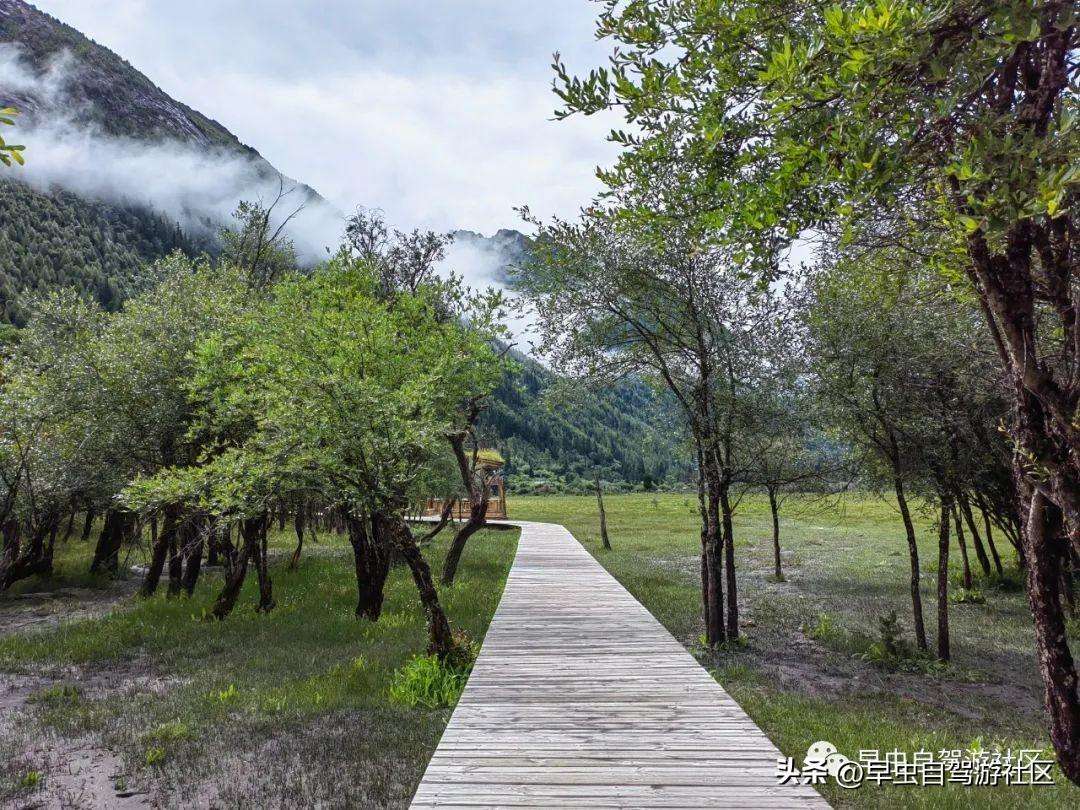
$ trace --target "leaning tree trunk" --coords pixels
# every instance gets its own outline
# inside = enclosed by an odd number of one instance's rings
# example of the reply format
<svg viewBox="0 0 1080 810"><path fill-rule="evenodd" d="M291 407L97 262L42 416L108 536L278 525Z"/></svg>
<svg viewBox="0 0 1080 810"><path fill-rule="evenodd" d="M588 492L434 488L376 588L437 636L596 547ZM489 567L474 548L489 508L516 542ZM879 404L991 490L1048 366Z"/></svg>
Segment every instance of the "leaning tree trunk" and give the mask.
<svg viewBox="0 0 1080 810"><path fill-rule="evenodd" d="M992 573L989 560L969 502L966 496L961 496L959 503L961 511L972 537L977 557L985 575L988 580ZM995 568L999 576L1003 573L1000 560L997 554L996 548L993 547L992 542L988 542L994 561Z"/></svg>
<svg viewBox="0 0 1080 810"><path fill-rule="evenodd" d="M452 541L445 560L441 578L442 584L449 586L453 584L462 553L469 538L486 525L489 500L488 484L482 470L473 469L467 460L464 450L464 436L454 435L450 441L463 481L468 491L470 503L469 516L465 524L460 528Z"/></svg>
<svg viewBox="0 0 1080 810"><path fill-rule="evenodd" d="M294 529L297 540L297 544L293 553L290 559L289 569L294 570L298 567L302 552L304 540L305 522L305 507L301 504L297 509L294 516Z"/></svg>
<svg viewBox="0 0 1080 810"><path fill-rule="evenodd" d="M244 532L244 544L235 556L226 574L224 585L212 609L212 616L219 620L224 620L233 610L246 578L249 559L258 551L251 546L258 543L258 536L254 532L248 533Z"/></svg>
<svg viewBox="0 0 1080 810"><path fill-rule="evenodd" d="M973 546L979 563L985 578L989 579L992 573L989 559L981 538L974 521L970 506L965 496L961 494L958 500L959 508L971 533Z"/></svg>
<svg viewBox="0 0 1080 810"><path fill-rule="evenodd" d="M952 512L952 518L954 522L957 538L958 545L961 552L963 576L963 587L967 590L971 590L973 586L973 580L970 565L966 539L963 530L959 512L954 506Z"/></svg>
<svg viewBox="0 0 1080 810"><path fill-rule="evenodd" d="M453 498L447 498L444 502L438 521L433 525L431 529L419 538L417 540L418 545L422 548L428 543L432 541L449 523L452 515L456 500Z"/></svg>
<svg viewBox="0 0 1080 810"><path fill-rule="evenodd" d="M174 541L180 509L178 504L170 504L165 508L163 524L154 537L151 552L151 556L139 595L145 597L150 597L156 592L170 548Z"/></svg>
<svg viewBox="0 0 1080 810"><path fill-rule="evenodd" d="M772 487L768 487L767 489L772 519L772 538L774 562L774 573L775 579L779 582L783 582L785 578L782 570L781 559L780 539L779 518L778 513L779 507L776 495L776 490Z"/></svg>
<svg viewBox="0 0 1080 810"><path fill-rule="evenodd" d="M270 578L266 569L265 540L270 517L266 513L245 519L240 523L240 533L244 542L226 575L226 580L212 610L213 617L223 621L234 608L246 578L249 561L254 563L259 579L260 598L257 607L258 612L267 612L274 607Z"/></svg>
<svg viewBox="0 0 1080 810"><path fill-rule="evenodd" d="M1068 548L1068 539L1059 510L1037 489L1032 494L1024 534L1027 561L1027 592L1035 626L1038 658L1045 686L1045 702L1050 718L1050 737L1063 771L1075 782L1080 776L1080 700L1076 667L1069 648L1058 573Z"/></svg>
<svg viewBox="0 0 1080 810"><path fill-rule="evenodd" d="M939 530L938 559L937 603L938 619L938 635L937 639L938 657L940 661L946 662L950 660L950 644L948 610L948 575L950 535L950 517L951 505L947 496L942 496Z"/></svg>
<svg viewBox="0 0 1080 810"><path fill-rule="evenodd" d="M986 540L993 558L995 566L999 576L1003 575L1003 567L1000 556L993 538L993 533L991 521L989 514L984 511L982 513L984 524Z"/></svg>
<svg viewBox="0 0 1080 810"><path fill-rule="evenodd" d="M608 534L606 517L606 513L603 500L603 496L600 478L597 474L595 478L595 490L598 503L600 532L601 536L602 546L605 550L612 550Z"/></svg>
<svg viewBox="0 0 1080 810"><path fill-rule="evenodd" d="M442 608L430 569L404 520L399 515L385 517L396 547L410 569L427 619L429 634L429 654L445 659L454 652L455 644L449 622Z"/></svg>
<svg viewBox="0 0 1080 810"><path fill-rule="evenodd" d="M920 581L919 555L915 531L902 480L898 475L894 480L894 486L899 508L904 525L908 548L910 565L910 588L913 610L914 629L918 648L922 651L928 650L928 645L921 598Z"/></svg>
<svg viewBox="0 0 1080 810"><path fill-rule="evenodd" d="M346 513L345 520L349 538L354 554L354 564L358 593L356 616L375 622L380 617L384 599L384 589L390 566L390 545L385 521L378 515L372 516L370 524L365 520Z"/></svg>

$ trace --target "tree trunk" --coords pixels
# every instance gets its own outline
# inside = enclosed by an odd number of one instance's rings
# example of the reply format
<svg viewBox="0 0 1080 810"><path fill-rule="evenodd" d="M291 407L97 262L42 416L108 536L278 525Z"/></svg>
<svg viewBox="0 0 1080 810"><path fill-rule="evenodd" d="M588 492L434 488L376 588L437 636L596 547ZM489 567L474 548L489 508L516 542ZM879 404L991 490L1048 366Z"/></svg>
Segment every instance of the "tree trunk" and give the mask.
<svg viewBox="0 0 1080 810"><path fill-rule="evenodd" d="M49 576L52 572L51 542L47 545L45 537L51 537L53 529L50 525L42 525L33 529L30 545L19 554L18 528L16 525L13 543L5 554L12 552L18 554L7 564L3 579L0 583L0 590L6 589L18 581L33 576Z"/></svg>
<svg viewBox="0 0 1080 810"><path fill-rule="evenodd" d="M431 542L448 524L452 515L455 503L455 499L451 498L447 498L443 504L439 519L429 531L417 539L417 543L423 548L425 544Z"/></svg>
<svg viewBox="0 0 1080 810"><path fill-rule="evenodd" d="M772 533L774 564L774 574L776 581L783 582L785 578L782 569L781 559L780 538L779 519L778 512L779 508L776 495L776 491L774 487L767 487L772 519Z"/></svg>
<svg viewBox="0 0 1080 810"><path fill-rule="evenodd" d="M183 588L189 597L192 596L201 572L205 538L209 531L208 521L205 517L200 515L199 519L193 522L192 530L186 540L184 554L184 568L182 582Z"/></svg>
<svg viewBox="0 0 1080 810"><path fill-rule="evenodd" d="M167 598L173 598L181 592L183 585L183 546L186 542L190 529L193 516L189 513L178 517L176 529L171 534L168 540L168 583Z"/></svg>
<svg viewBox="0 0 1080 810"><path fill-rule="evenodd" d="M720 488L720 503L722 514L722 536L723 540L727 614L726 619L726 633L729 641L736 641L740 636L734 554L733 511L730 501L729 492L729 485L725 475Z"/></svg>
<svg viewBox="0 0 1080 810"><path fill-rule="evenodd" d="M119 568L119 554L124 538L128 531L131 518L129 514L115 509L111 509L106 512L105 521L96 546L95 555L90 568L90 573L97 573L103 570L107 570L115 575Z"/></svg>
<svg viewBox="0 0 1080 810"><path fill-rule="evenodd" d="M904 524L908 548L910 565L910 588L913 610L914 629L918 648L922 651L928 650L928 645L923 614L920 586L920 577L919 556L916 535L901 477L897 476L894 480L894 486L899 508Z"/></svg>
<svg viewBox="0 0 1080 810"><path fill-rule="evenodd" d="M1050 736L1062 770L1073 781L1080 779L1080 700L1076 668L1069 648L1058 574L1068 543L1060 512L1039 490L1033 490L1024 535L1026 545L1028 597L1034 620L1038 658L1045 687L1045 703L1050 719Z"/></svg>
<svg viewBox="0 0 1080 810"><path fill-rule="evenodd" d="M80 541L84 543L88 542L92 532L94 522L96 515L95 511L92 507L88 507L86 511Z"/></svg>
<svg viewBox="0 0 1080 810"><path fill-rule="evenodd" d="M268 533L271 525L269 516L264 515L258 521L254 528L258 535L256 566L259 590L259 601L257 607L257 612L269 612L275 607L276 603L272 595L272 584L268 569Z"/></svg>
<svg viewBox="0 0 1080 810"><path fill-rule="evenodd" d="M212 609L212 615L219 620L223 620L232 612L246 577L249 558L258 552L257 544L258 538L256 533L244 533L244 543L238 554L236 554L226 575L225 583Z"/></svg>
<svg viewBox="0 0 1080 810"><path fill-rule="evenodd" d="M958 500L958 505L971 534L976 556L986 579L991 577L991 566L979 533L975 524L971 509L966 497L962 494ZM998 573L1001 573L999 559L998 562Z"/></svg>
<svg viewBox="0 0 1080 810"><path fill-rule="evenodd" d="M993 538L993 534L990 516L987 512L982 511L986 540L993 558L995 567L999 575L1003 575L1003 566Z"/></svg>
<svg viewBox="0 0 1080 810"><path fill-rule="evenodd" d="M485 525L489 498L488 485L482 470L478 470L467 460L464 449L465 434L457 434L450 437L450 443L464 484L469 494L470 504L469 518L457 533L452 541L445 560L441 578L442 584L449 586L453 584L462 553L469 538Z"/></svg>
<svg viewBox="0 0 1080 810"><path fill-rule="evenodd" d="M607 530L606 515L603 499L601 483L598 474L595 478L595 489L598 503L600 531L602 544L603 548L608 551L612 550Z"/></svg>
<svg viewBox="0 0 1080 810"><path fill-rule="evenodd" d="M290 570L294 570L298 567L303 548L305 524L305 513L302 505L296 512L294 516L294 529L297 539L297 545L291 557L289 565Z"/></svg>
<svg viewBox="0 0 1080 810"><path fill-rule="evenodd" d="M428 653L444 659L454 651L455 645L449 622L441 606L430 569L406 524L400 516L389 516L385 518L396 547L408 565L419 593L420 600L427 618L429 633L429 642Z"/></svg>
<svg viewBox="0 0 1080 810"><path fill-rule="evenodd" d="M709 551L709 518L708 501L700 445L697 449L698 470L698 493L699 511L701 523L700 536L700 568L702 615L705 632L706 644L710 646L716 643L716 632L713 617L712 602L710 598L711 578L710 572L711 558Z"/></svg>
<svg viewBox="0 0 1080 810"><path fill-rule="evenodd" d="M18 522L10 518L2 526L3 544L3 549L0 555L0 592L9 586L8 576L18 557L20 545Z"/></svg>
<svg viewBox="0 0 1080 810"><path fill-rule="evenodd" d="M951 504L949 498L943 495L940 515L939 532L938 557L937 605L938 617L938 635L937 639L938 657L940 661L946 662L950 660L950 646L948 612L948 592L950 529L950 520Z"/></svg>
<svg viewBox="0 0 1080 810"><path fill-rule="evenodd" d="M224 558L224 565L227 571L231 569L237 561L240 552L233 542L233 528L231 524L227 523L222 523L218 528L216 539L216 543L218 555ZM239 529L237 529L237 539L240 540Z"/></svg>
<svg viewBox="0 0 1080 810"><path fill-rule="evenodd" d="M357 617L368 619L375 623L380 617L383 603L385 582L389 572L390 562L390 552L386 529L381 518L373 516L370 523L370 530L366 521L350 514L345 517L350 542L354 553L354 563L358 594L356 613Z"/></svg>
<svg viewBox="0 0 1080 810"><path fill-rule="evenodd" d="M707 461L703 466L703 476L705 497L704 502L703 528L705 593L704 598L706 613L706 645L712 647L725 643L727 639L724 609L723 550L720 513L720 482L715 470ZM705 458L703 453L699 458Z"/></svg>
<svg viewBox="0 0 1080 810"><path fill-rule="evenodd" d="M973 582L967 546L959 512L954 505L952 511L952 519L954 520L958 545L961 551L963 575L963 587L967 590L971 590L973 586Z"/></svg>
<svg viewBox="0 0 1080 810"><path fill-rule="evenodd" d="M155 593L177 528L178 517L180 509L179 505L171 504L165 508L164 520L161 529L154 538L151 550L151 556L140 592L141 597L150 597Z"/></svg>
<svg viewBox="0 0 1080 810"><path fill-rule="evenodd" d="M221 527L215 523L208 528L207 545L207 566L218 566L219 545L221 532Z"/></svg>
<svg viewBox="0 0 1080 810"><path fill-rule="evenodd" d="M66 543L71 537L73 533L76 516L75 506L73 504L65 530L62 542Z"/></svg>

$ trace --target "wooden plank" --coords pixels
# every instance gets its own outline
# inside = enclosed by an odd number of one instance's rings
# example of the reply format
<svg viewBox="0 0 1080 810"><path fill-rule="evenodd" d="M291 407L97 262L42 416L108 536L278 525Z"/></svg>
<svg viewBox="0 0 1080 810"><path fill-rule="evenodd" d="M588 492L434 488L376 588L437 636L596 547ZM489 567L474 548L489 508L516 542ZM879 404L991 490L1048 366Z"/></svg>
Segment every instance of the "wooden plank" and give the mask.
<svg viewBox="0 0 1080 810"><path fill-rule="evenodd" d="M775 773L779 752L759 728L683 648L561 525L515 522L522 529L517 554L502 597L470 679L413 800L413 807L688 807L825 808L829 805L809 786L779 785Z"/></svg>

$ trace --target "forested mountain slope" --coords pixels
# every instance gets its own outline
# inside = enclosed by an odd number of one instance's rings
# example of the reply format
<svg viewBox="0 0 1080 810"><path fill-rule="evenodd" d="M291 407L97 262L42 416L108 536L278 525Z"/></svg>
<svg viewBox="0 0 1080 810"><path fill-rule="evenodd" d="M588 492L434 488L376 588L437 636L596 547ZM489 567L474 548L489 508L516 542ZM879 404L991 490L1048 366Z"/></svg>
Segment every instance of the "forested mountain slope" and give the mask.
<svg viewBox="0 0 1080 810"><path fill-rule="evenodd" d="M641 382L623 382L606 391L549 402L545 395L557 378L536 361L515 354L521 371L503 381L481 421L487 435L496 436L516 491L569 491L590 488L595 474L606 481L649 488L665 481L682 480L688 468L679 439L666 415L668 400Z"/></svg>
<svg viewBox="0 0 1080 810"><path fill-rule="evenodd" d="M145 263L178 249L193 253L203 245L187 237L175 222L149 210L84 199L60 189L46 194L17 181L1 180L0 185L0 321L21 326L27 317L22 295L59 286L73 286L108 310L115 310L137 284Z"/></svg>

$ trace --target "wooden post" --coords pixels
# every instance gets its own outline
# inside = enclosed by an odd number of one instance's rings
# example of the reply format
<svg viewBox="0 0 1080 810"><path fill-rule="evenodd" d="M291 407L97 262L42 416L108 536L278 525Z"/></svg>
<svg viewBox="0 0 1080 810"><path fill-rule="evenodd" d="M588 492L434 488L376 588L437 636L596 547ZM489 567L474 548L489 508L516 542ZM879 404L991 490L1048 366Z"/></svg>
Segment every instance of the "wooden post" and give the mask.
<svg viewBox="0 0 1080 810"><path fill-rule="evenodd" d="M598 503L600 522L600 529L602 544L605 550L612 550L607 530L606 519L606 514L602 496L602 489L599 474L595 475L595 487Z"/></svg>

